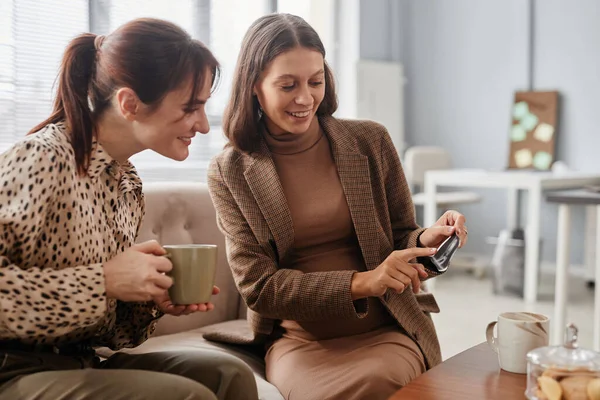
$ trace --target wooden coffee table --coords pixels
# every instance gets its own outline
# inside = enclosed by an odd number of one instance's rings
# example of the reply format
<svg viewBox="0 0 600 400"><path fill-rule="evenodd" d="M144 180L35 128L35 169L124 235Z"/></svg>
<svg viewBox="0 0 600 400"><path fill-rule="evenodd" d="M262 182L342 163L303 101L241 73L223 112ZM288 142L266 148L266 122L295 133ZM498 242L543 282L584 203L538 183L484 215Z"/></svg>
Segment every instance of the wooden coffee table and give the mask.
<svg viewBox="0 0 600 400"><path fill-rule="evenodd" d="M496 353L484 342L450 358L417 378L395 394L388 400L454 400L458 399L465 400L525 399L526 381L526 375L510 373L500 369Z"/></svg>

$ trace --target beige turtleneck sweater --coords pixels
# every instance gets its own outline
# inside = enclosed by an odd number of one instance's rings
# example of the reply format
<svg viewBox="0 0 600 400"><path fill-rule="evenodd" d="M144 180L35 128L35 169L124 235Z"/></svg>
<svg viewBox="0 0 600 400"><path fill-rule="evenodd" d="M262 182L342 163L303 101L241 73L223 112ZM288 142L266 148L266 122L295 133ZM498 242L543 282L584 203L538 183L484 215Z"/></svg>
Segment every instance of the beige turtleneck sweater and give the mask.
<svg viewBox="0 0 600 400"><path fill-rule="evenodd" d="M271 152L291 213L295 239L291 256L282 261L281 267L299 270L306 273L321 271L346 270L365 271L365 265L350 213L332 154L329 141L322 128L306 134L273 136L266 131L264 135ZM281 326L284 330L286 336L309 340L320 340L369 332L385 325L396 324L378 298L368 298L368 316L361 318L308 322L282 321Z"/></svg>

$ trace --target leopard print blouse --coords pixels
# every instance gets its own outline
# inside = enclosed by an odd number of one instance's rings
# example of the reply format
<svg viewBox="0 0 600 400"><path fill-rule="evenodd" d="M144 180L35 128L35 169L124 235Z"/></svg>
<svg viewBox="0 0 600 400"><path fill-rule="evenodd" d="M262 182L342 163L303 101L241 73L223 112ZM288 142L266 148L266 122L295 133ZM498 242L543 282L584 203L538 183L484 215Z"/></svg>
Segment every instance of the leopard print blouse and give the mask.
<svg viewBox="0 0 600 400"><path fill-rule="evenodd" d="M120 164L114 161L96 141L86 176L78 175L74 156L65 124L49 124L35 134L26 137L0 156L0 340L15 340L28 344L58 345L84 342L116 349L135 346L144 341L153 330L160 313L151 303L127 303L106 297L103 273L103 263L133 245L144 213L144 203L141 182L134 167L129 162Z"/></svg>

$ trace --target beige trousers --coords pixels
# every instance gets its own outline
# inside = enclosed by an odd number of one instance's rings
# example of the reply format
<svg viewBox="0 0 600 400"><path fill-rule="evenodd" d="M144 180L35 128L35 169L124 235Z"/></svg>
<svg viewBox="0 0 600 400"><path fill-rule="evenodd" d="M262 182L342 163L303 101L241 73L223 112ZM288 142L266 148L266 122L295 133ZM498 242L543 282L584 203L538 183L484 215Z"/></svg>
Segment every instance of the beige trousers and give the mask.
<svg viewBox="0 0 600 400"><path fill-rule="evenodd" d="M130 400L142 399L231 400L258 400L256 383L253 373L247 365L236 357L217 351L161 352L133 355L119 353L102 362L94 357L76 357L45 353L0 350L0 381L5 382L0 385L0 400L60 400L93 399Z"/></svg>

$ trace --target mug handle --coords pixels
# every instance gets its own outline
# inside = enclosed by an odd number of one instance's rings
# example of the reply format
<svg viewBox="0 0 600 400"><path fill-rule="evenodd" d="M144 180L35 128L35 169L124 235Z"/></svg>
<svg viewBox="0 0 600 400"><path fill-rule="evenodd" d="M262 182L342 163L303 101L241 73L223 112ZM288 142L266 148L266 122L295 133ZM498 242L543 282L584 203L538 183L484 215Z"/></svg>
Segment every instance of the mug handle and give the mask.
<svg viewBox="0 0 600 400"><path fill-rule="evenodd" d="M498 353L498 341L496 337L494 337L493 332L495 325L496 327L497 321L492 321L494 322L489 323L486 329L486 334L487 342L493 350L497 353Z"/></svg>

